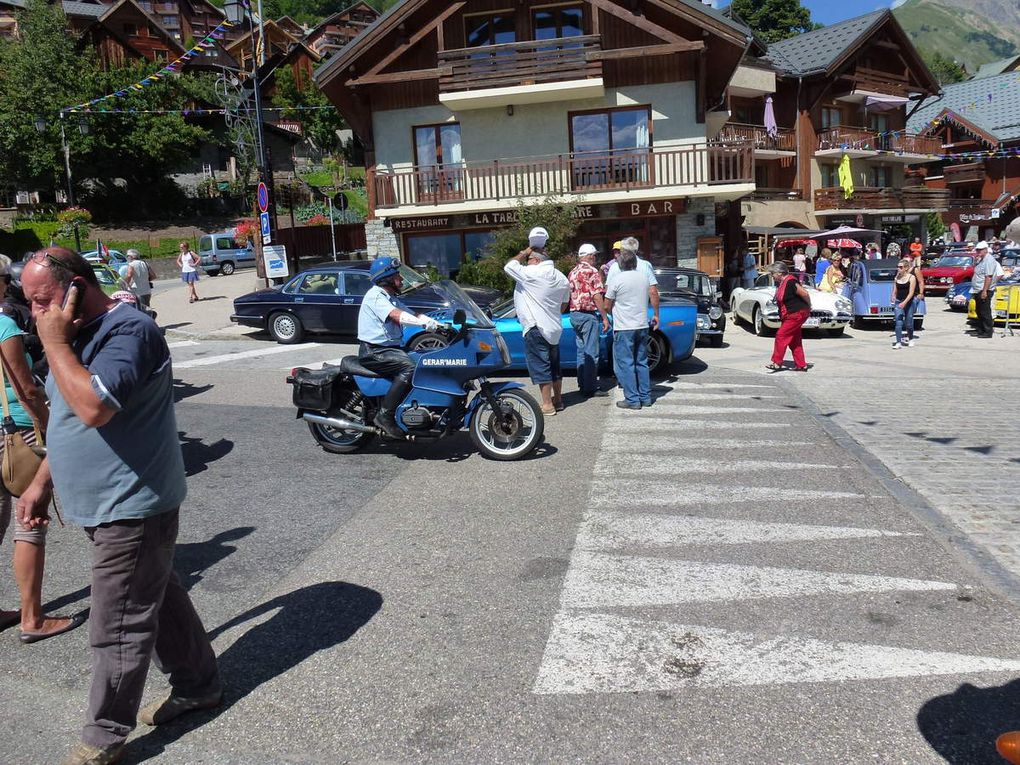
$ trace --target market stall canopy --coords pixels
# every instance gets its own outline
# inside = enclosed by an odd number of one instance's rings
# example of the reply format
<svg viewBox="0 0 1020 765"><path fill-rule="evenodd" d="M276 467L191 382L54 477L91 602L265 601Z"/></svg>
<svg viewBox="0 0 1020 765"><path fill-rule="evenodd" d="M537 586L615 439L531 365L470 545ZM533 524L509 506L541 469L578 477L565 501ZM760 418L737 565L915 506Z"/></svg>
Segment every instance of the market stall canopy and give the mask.
<svg viewBox="0 0 1020 765"><path fill-rule="evenodd" d="M845 249L863 249L861 243L855 240L848 238L841 238L837 239L828 239L825 245L830 248Z"/></svg>

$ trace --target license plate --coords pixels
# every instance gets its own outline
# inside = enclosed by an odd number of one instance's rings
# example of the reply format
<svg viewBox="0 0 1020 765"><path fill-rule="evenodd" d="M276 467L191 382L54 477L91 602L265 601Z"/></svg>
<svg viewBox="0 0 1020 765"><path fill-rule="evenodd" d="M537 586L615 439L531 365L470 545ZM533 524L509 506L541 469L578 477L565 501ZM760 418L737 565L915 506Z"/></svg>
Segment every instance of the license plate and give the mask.
<svg viewBox="0 0 1020 765"><path fill-rule="evenodd" d="M803 327L807 328L818 327L820 324L820 319L816 318L808 318L804 323Z"/></svg>
<svg viewBox="0 0 1020 765"><path fill-rule="evenodd" d="M1007 311L1003 310L996 310L995 313L995 317L998 318L1006 318L1007 316Z"/></svg>

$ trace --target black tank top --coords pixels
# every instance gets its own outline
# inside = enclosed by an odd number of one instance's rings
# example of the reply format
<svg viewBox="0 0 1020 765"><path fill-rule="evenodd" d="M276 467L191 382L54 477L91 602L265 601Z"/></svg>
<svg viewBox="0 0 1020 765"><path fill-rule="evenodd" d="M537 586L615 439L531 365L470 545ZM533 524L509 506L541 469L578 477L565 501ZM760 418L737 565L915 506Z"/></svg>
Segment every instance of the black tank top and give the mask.
<svg viewBox="0 0 1020 765"><path fill-rule="evenodd" d="M897 279L895 282L895 298L898 303L902 303L907 297L910 291L910 280L909 277L906 283L900 283Z"/></svg>

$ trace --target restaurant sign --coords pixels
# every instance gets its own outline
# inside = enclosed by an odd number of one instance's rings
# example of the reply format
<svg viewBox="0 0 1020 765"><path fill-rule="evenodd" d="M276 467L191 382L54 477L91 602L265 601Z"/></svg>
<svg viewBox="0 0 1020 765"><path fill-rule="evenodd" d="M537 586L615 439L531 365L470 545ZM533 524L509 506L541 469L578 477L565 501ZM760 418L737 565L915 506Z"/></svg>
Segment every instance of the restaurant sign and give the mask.
<svg viewBox="0 0 1020 765"><path fill-rule="evenodd" d="M499 227L513 225L519 221L519 211L515 208L456 215L431 215L409 218L389 218L391 229L396 232L415 232L451 230L485 227ZM575 205L573 216L580 220L609 220L613 219L659 217L680 214L686 211L686 199L657 200L596 205Z"/></svg>

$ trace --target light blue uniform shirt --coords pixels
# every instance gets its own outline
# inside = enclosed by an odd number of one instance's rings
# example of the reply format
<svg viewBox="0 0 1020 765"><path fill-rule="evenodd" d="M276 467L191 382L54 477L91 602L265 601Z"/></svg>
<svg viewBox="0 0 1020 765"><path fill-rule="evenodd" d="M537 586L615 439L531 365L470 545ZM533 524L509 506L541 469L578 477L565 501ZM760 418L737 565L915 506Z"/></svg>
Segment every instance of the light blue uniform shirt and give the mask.
<svg viewBox="0 0 1020 765"><path fill-rule="evenodd" d="M405 310L398 300L381 287L373 286L366 292L359 312L357 337L359 341L377 345L401 347L403 334L399 323L388 319L389 315L394 308Z"/></svg>
<svg viewBox="0 0 1020 765"><path fill-rule="evenodd" d="M648 286L657 286L657 280L654 271L653 265L648 261L639 257L637 261L636 271L643 274L646 278ZM609 279L615 275L621 273L618 262L613 261L607 273L607 285Z"/></svg>

